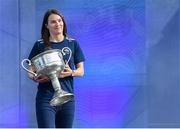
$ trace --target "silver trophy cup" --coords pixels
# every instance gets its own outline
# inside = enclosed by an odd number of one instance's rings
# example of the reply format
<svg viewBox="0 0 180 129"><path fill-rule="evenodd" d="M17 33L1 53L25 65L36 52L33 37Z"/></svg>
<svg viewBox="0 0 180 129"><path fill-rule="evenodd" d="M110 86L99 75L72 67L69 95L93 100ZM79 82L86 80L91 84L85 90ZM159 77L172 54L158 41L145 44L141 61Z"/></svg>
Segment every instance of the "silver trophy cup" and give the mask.
<svg viewBox="0 0 180 129"><path fill-rule="evenodd" d="M62 51L59 49L55 49L47 50L37 55L31 59L32 60L26 59L22 60L21 64L24 69L35 76L45 75L49 77L50 79L55 92L53 97L49 104L52 106L56 106L61 105L73 99L74 95L63 90L62 89L58 79L58 74L62 71L64 70L66 64L68 64L69 61L71 57L72 53L71 49L67 48L69 47L64 47L62 50ZM33 66L35 69L36 73L27 69L24 65L24 62L27 62L29 66ZM67 55L65 54L69 54L69 58L67 62L65 63L63 59L63 55Z"/></svg>

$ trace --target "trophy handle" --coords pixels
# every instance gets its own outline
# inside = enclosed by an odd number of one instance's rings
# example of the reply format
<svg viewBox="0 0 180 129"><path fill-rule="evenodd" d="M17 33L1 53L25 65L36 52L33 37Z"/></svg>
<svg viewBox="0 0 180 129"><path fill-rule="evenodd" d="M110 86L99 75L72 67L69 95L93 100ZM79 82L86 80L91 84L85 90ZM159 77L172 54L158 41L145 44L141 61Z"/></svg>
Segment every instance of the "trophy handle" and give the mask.
<svg viewBox="0 0 180 129"><path fill-rule="evenodd" d="M32 64L30 60L28 59L23 59L21 62L21 67L22 65L23 69L32 74L35 76L37 76L37 74L32 71L28 70L24 65L24 62L28 63L29 66L33 65Z"/></svg>
<svg viewBox="0 0 180 129"><path fill-rule="evenodd" d="M66 55L65 51L66 52L68 48L69 52L69 60L68 58L67 62L65 62L65 64L66 66L69 62L71 58L72 54L72 52L70 48L68 47L64 47L62 50L63 55Z"/></svg>

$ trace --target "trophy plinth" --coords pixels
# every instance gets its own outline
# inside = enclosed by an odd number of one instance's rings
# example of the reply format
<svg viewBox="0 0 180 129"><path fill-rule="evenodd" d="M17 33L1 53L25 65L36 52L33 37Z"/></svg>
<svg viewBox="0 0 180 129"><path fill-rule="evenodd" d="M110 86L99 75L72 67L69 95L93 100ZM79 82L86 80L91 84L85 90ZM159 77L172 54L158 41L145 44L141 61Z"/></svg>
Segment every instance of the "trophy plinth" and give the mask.
<svg viewBox="0 0 180 129"><path fill-rule="evenodd" d="M61 105L73 99L74 95L65 91L63 91L57 90L59 91L55 91L53 98L50 102L51 107L52 106Z"/></svg>
<svg viewBox="0 0 180 129"><path fill-rule="evenodd" d="M71 93L69 93L61 89L61 84L60 84L57 76L58 74L54 72L52 73L51 73L48 75L51 80L52 85L54 90L55 90L55 92L51 101L50 100L50 105L53 106L61 105L73 99L74 95Z"/></svg>

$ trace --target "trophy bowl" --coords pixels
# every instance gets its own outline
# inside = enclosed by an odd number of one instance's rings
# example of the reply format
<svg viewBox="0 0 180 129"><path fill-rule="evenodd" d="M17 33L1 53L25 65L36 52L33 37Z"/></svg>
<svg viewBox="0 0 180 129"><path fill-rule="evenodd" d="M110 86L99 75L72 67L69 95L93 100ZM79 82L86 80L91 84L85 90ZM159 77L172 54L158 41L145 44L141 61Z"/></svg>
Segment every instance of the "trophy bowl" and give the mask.
<svg viewBox="0 0 180 129"><path fill-rule="evenodd" d="M48 50L37 55L31 59L32 64L33 64L36 69L36 73L44 75L47 75L55 72L57 73L63 71L63 70L65 66L65 65L62 54L61 55L61 50L57 49L50 49L52 50Z"/></svg>
<svg viewBox="0 0 180 129"><path fill-rule="evenodd" d="M72 54L71 50L67 47L66 47L62 49L62 51L59 49L55 49L47 50L37 55L31 59L32 60L26 59L22 60L21 64L24 69L35 76L45 75L49 77L51 81L53 88L55 92L53 97L49 104L52 106L56 106L61 105L73 99L74 95L71 93L69 93L61 89L61 85L58 78L58 74L62 71L63 71L66 65L64 62L63 57L66 53L63 51L67 50L65 51L69 50L70 51L70 55L67 63L68 63L70 59ZM33 66L35 69L36 73L33 71L28 70L24 65L24 62L27 62L29 66Z"/></svg>

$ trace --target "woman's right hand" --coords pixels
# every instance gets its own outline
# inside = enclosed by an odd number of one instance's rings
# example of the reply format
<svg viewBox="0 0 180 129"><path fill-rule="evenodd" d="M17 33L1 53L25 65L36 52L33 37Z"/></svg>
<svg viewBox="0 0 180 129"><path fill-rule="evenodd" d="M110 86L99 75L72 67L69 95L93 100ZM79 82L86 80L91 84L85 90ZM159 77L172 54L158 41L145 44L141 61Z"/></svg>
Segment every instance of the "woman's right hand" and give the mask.
<svg viewBox="0 0 180 129"><path fill-rule="evenodd" d="M29 78L36 82L41 83L47 82L51 80L46 76L44 75L34 76L33 74L29 74Z"/></svg>
<svg viewBox="0 0 180 129"><path fill-rule="evenodd" d="M42 83L50 81L50 80L47 76L43 75L39 75L41 76L34 77L34 79L33 79L35 82Z"/></svg>
<svg viewBox="0 0 180 129"><path fill-rule="evenodd" d="M36 82L41 83L42 83L50 81L50 80L47 76L43 75L35 76L34 74L28 73L29 78ZM34 68L31 66L30 65L29 70L35 72Z"/></svg>

